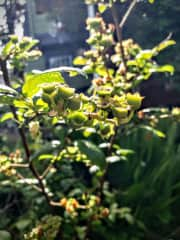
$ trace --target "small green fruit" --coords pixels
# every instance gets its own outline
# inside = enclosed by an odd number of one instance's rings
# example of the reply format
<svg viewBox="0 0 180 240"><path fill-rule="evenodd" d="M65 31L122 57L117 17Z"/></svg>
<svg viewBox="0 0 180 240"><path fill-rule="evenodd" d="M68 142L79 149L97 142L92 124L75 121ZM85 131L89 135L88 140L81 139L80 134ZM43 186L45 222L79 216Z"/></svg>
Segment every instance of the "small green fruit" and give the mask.
<svg viewBox="0 0 180 240"><path fill-rule="evenodd" d="M102 37L101 44L105 47L110 47L113 43L113 37L110 35L105 35Z"/></svg>
<svg viewBox="0 0 180 240"><path fill-rule="evenodd" d="M104 124L101 129L101 133L104 135L108 134L109 133L111 129L109 124Z"/></svg>
<svg viewBox="0 0 180 240"><path fill-rule="evenodd" d="M117 107L113 109L113 113L114 117L117 117L119 119L126 118L128 115L128 110L125 108L119 107Z"/></svg>
<svg viewBox="0 0 180 240"><path fill-rule="evenodd" d="M15 45L18 41L18 36L14 35L11 35L10 38L11 40Z"/></svg>
<svg viewBox="0 0 180 240"><path fill-rule="evenodd" d="M80 112L73 112L75 113L71 113L68 117L69 122L75 126L78 127L82 126L88 119L88 118L84 113Z"/></svg>
<svg viewBox="0 0 180 240"><path fill-rule="evenodd" d="M112 92L112 89L110 88L100 88L97 92L99 96L103 97L108 96L110 96Z"/></svg>
<svg viewBox="0 0 180 240"><path fill-rule="evenodd" d="M135 94L128 93L126 97L128 103L134 111L135 110L136 110L140 108L142 101L143 97L141 97L139 93L135 93Z"/></svg>
<svg viewBox="0 0 180 240"><path fill-rule="evenodd" d="M69 99L68 100L68 105L67 105L69 109L73 110L77 110L80 109L81 105L81 101L79 97L80 96L77 96L73 97Z"/></svg>
<svg viewBox="0 0 180 240"><path fill-rule="evenodd" d="M55 86L51 84L43 84L43 88L42 86L43 92L44 92L48 94L50 94L55 90Z"/></svg>
<svg viewBox="0 0 180 240"><path fill-rule="evenodd" d="M44 93L42 95L42 100L49 105L51 105L52 104L52 100L50 96L48 94Z"/></svg>
<svg viewBox="0 0 180 240"><path fill-rule="evenodd" d="M98 30L99 30L103 22L102 18L98 17L94 17L96 18L88 18L87 21L87 25L88 25L87 29L90 30L88 29L93 29L97 31Z"/></svg>
<svg viewBox="0 0 180 240"><path fill-rule="evenodd" d="M59 93L61 97L65 99L69 98L73 96L75 92L75 89L73 88L68 87L63 85L62 85L58 87Z"/></svg>
<svg viewBox="0 0 180 240"><path fill-rule="evenodd" d="M51 97L54 101L55 104L58 104L60 102L58 101L63 101L62 96L61 98L61 94L59 90L60 89L56 89L53 93L52 91Z"/></svg>
<svg viewBox="0 0 180 240"><path fill-rule="evenodd" d="M90 99L88 99L90 98L85 95L81 93L80 96L82 102L84 103L88 103Z"/></svg>

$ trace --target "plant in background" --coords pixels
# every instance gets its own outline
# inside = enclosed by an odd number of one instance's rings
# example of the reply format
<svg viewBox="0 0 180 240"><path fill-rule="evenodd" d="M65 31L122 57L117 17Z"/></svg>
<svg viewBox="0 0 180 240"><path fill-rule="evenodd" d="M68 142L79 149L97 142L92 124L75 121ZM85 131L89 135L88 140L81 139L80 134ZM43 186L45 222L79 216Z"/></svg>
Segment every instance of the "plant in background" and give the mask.
<svg viewBox="0 0 180 240"><path fill-rule="evenodd" d="M96 239L100 237L104 239L144 239L144 235L147 231L145 224L137 218L136 213L127 199L132 197L129 193L129 187L120 189L112 184L109 176L113 174L113 167L118 163L124 164L135 151L121 147L122 136L129 134L138 128L142 128L160 137L164 137L163 133L155 128L159 119L166 118L172 118L179 120L180 111L177 107L171 111L167 109L137 111L141 106L143 98L138 92L137 86L143 81L149 79L153 72L167 72L172 74L174 70L170 64L161 66L154 60L161 50L176 43L172 40L165 40L152 49L144 50L131 39L123 40L122 35L122 30L130 13L138 2L133 0L119 26L116 10L116 1L87 1L91 4L97 4L99 12L96 17L87 19L87 28L90 32L90 36L87 41L91 46L91 50L86 51L82 57L78 57L74 60L75 64L85 66L81 69L77 68L62 67L41 72L24 73L26 62L37 58L40 54L39 50L35 49L36 41L26 37L22 39L12 36L1 52L0 63L5 85L0 85L0 95L1 109L9 104L9 111L1 115L1 124L11 119L19 135L12 153L6 150L0 154L0 170L12 180L7 183L20 188L27 197L29 202L33 202L32 210L26 211L18 221L21 221L28 216L29 220L24 229L42 217L37 226L29 233L25 234L24 238L28 240L33 239L41 240L46 239ZM78 93L66 83L62 74L65 70L71 77L80 74L86 78L88 74L94 74L94 78L88 94ZM101 14L106 10L112 12L114 24L106 24ZM20 71L19 77L15 79L8 73L8 63L12 70ZM15 224L13 228L22 229L22 222ZM127 182L129 178L127 168L127 174L122 181ZM23 190L21 184L26 187ZM32 195L32 189L36 190Z"/></svg>

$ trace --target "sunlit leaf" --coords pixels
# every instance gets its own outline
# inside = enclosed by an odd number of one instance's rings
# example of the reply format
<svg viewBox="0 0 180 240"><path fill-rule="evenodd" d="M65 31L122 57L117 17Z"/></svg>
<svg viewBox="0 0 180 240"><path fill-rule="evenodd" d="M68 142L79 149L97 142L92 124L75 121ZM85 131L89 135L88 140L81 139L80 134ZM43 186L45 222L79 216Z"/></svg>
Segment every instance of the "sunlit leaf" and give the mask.
<svg viewBox="0 0 180 240"><path fill-rule="evenodd" d="M18 95L18 92L12 88L7 86L3 84L0 84L0 92L1 94L5 94Z"/></svg>
<svg viewBox="0 0 180 240"><path fill-rule="evenodd" d="M98 10L100 13L104 13L106 10L108 6L107 4L99 3L98 6Z"/></svg>
<svg viewBox="0 0 180 240"><path fill-rule="evenodd" d="M41 72L42 73L47 73L62 72L66 72L70 74L72 76L73 74L73 76L77 75L81 75L85 77L87 77L86 73L81 69L80 68L70 67L56 67L58 68L54 68Z"/></svg>
<svg viewBox="0 0 180 240"><path fill-rule="evenodd" d="M159 130L156 129L150 126L145 125L141 125L140 128L143 129L144 129L150 132L156 136L161 138L165 138L166 136L164 133Z"/></svg>
<svg viewBox="0 0 180 240"><path fill-rule="evenodd" d="M154 48L155 51L159 51L158 52L163 50L170 46L174 45L177 43L173 40L169 40L161 42L158 46Z"/></svg>
<svg viewBox="0 0 180 240"><path fill-rule="evenodd" d="M31 97L37 93L40 89L40 85L44 84L45 83L64 83L64 79L60 73L58 72L44 72L46 73L34 74L26 75L25 85L24 83L23 88L23 92L27 97Z"/></svg>
<svg viewBox="0 0 180 240"><path fill-rule="evenodd" d="M75 58L73 62L74 65L85 65L87 63L87 59L81 56L79 56Z"/></svg>
<svg viewBox="0 0 180 240"><path fill-rule="evenodd" d="M106 162L110 163L114 163L120 161L121 159L121 157L119 156L111 156L106 158Z"/></svg>
<svg viewBox="0 0 180 240"><path fill-rule="evenodd" d="M156 71L159 72L170 72L168 73L173 74L175 69L174 68L172 65L163 65L165 66L160 66L156 68Z"/></svg>
<svg viewBox="0 0 180 240"><path fill-rule="evenodd" d="M10 112L5 113L0 119L0 122L4 122L8 120L13 118L14 117L12 113Z"/></svg>

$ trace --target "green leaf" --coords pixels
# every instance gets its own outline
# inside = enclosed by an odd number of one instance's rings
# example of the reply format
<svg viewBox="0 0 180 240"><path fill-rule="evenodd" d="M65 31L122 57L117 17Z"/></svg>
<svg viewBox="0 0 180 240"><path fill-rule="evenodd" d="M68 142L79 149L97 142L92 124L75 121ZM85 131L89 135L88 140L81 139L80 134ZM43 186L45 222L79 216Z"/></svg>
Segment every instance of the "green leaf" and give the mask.
<svg viewBox="0 0 180 240"><path fill-rule="evenodd" d="M117 154L124 156L131 155L135 153L133 150L129 149L118 149L117 152Z"/></svg>
<svg viewBox="0 0 180 240"><path fill-rule="evenodd" d="M105 12L108 6L107 4L99 3L98 6L98 10L101 14Z"/></svg>
<svg viewBox="0 0 180 240"><path fill-rule="evenodd" d="M0 231L0 239L3 240L11 240L12 239L10 233L6 231L2 231L4 230Z"/></svg>
<svg viewBox="0 0 180 240"><path fill-rule="evenodd" d="M57 67L59 68L54 68L47 70L43 72L40 73L46 73L61 72L66 72L70 74L70 76L83 75L81 76L87 77L87 75L82 69L73 67Z"/></svg>
<svg viewBox="0 0 180 240"><path fill-rule="evenodd" d="M10 119L13 119L14 116L13 115L11 112L7 112L9 113L6 113L0 118L0 122L4 122Z"/></svg>
<svg viewBox="0 0 180 240"><path fill-rule="evenodd" d="M22 230L26 229L31 223L31 220L29 219L22 219L18 221L15 223L15 225L18 229L22 231Z"/></svg>
<svg viewBox="0 0 180 240"><path fill-rule="evenodd" d="M84 140L80 140L76 142L78 143L77 144L81 152L86 155L89 160L90 160L93 165L96 165L102 168L104 167L106 162L105 161L105 156L102 150L96 146L96 145L89 141Z"/></svg>
<svg viewBox="0 0 180 240"><path fill-rule="evenodd" d="M54 155L50 154L42 154L44 155L40 155L38 159L41 160L53 159L54 157Z"/></svg>
<svg viewBox="0 0 180 240"><path fill-rule="evenodd" d="M139 59L148 60L152 58L154 53L153 50L143 50L137 55L136 59Z"/></svg>
<svg viewBox="0 0 180 240"><path fill-rule="evenodd" d="M145 125L141 125L140 128L143 129L144 129L150 132L156 136L161 138L165 138L166 136L164 133L152 127Z"/></svg>
<svg viewBox="0 0 180 240"><path fill-rule="evenodd" d="M174 45L177 43L173 40L169 40L161 42L158 46L154 48L154 50L159 52L170 46Z"/></svg>
<svg viewBox="0 0 180 240"><path fill-rule="evenodd" d="M87 63L87 59L81 56L79 56L75 58L73 62L74 65L85 65Z"/></svg>
<svg viewBox="0 0 180 240"><path fill-rule="evenodd" d="M10 56L10 54L14 48L15 47L14 43L10 40L5 46L2 51L2 53L1 53L4 58L6 58L9 54Z"/></svg>
<svg viewBox="0 0 180 240"><path fill-rule="evenodd" d="M0 93L2 94L6 94L15 95L13 96L18 95L18 92L12 88L7 86L3 84L0 84Z"/></svg>
<svg viewBox="0 0 180 240"><path fill-rule="evenodd" d="M26 75L26 78L25 83L22 90L24 94L28 97L31 97L35 95L40 89L40 85L42 85L44 83L64 83L64 79L60 73L58 72L44 72L46 73L42 73L34 75L35 74Z"/></svg>
<svg viewBox="0 0 180 240"><path fill-rule="evenodd" d="M31 38L32 37L24 37L21 42L21 45L20 45L23 50L25 51L29 51L35 46L39 43L39 40ZM23 44L24 43L26 44Z"/></svg>
<svg viewBox="0 0 180 240"><path fill-rule="evenodd" d="M110 163L114 163L120 161L121 161L121 157L119 156L111 156L106 158L106 162Z"/></svg>
<svg viewBox="0 0 180 240"><path fill-rule="evenodd" d="M9 105L13 104L14 99L15 101L15 96L7 94L4 94L0 93L0 103L4 104L8 104Z"/></svg>
<svg viewBox="0 0 180 240"><path fill-rule="evenodd" d="M159 72L170 72L168 73L173 74L175 70L173 66L171 65L163 65L165 66L160 66L156 68L156 71Z"/></svg>

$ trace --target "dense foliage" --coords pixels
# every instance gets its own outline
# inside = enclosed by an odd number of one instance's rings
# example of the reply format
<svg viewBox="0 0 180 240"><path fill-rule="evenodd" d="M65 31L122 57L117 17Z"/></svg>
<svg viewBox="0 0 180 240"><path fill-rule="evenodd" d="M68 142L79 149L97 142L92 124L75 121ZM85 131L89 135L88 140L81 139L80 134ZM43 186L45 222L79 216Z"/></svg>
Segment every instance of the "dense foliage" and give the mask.
<svg viewBox="0 0 180 240"><path fill-rule="evenodd" d="M131 39L123 39L122 31L127 19L137 2L131 2L120 24L117 20L116 1L86 1L97 5L98 11L96 17L87 19L87 28L90 33L87 42L92 48L75 59L73 64L84 67L80 68L62 67L41 72L36 70L30 73L25 72L26 62L34 60L42 54L36 47L37 41L26 37L19 39L15 36L10 36L7 44L3 47L0 58L0 64L5 84L0 86L1 119L2 131L0 159L1 183L5 190L1 192L2 198L1 213L3 217L1 239L51 240L60 239L72 239L76 240L101 239L129 240L174 238L178 240L179 234L178 229L179 217L176 212L179 206L179 187L180 175L178 171L179 164L178 123L180 119L180 108L166 109L140 109L144 97L138 93L138 87L140 83L149 79L153 73L159 73L173 74L174 70L173 66L168 64L160 65L156 60L159 53L176 42L170 39L161 42L151 49L145 50ZM77 93L75 89L67 85L63 76L64 71L69 73L70 77L81 75L86 79L90 75L93 79L88 93ZM106 24L102 16L104 11L111 11L114 23ZM164 133L157 128L168 129L166 140ZM6 132L7 126L13 130Z"/></svg>

